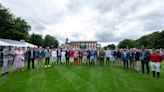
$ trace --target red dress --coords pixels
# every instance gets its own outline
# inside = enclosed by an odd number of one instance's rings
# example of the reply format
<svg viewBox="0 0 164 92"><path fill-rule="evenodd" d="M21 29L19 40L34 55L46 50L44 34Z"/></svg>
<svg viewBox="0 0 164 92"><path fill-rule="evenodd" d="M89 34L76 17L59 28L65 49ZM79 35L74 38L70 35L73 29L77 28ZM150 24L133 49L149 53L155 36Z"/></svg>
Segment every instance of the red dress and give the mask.
<svg viewBox="0 0 164 92"><path fill-rule="evenodd" d="M78 63L78 51L74 51L74 64L77 65Z"/></svg>

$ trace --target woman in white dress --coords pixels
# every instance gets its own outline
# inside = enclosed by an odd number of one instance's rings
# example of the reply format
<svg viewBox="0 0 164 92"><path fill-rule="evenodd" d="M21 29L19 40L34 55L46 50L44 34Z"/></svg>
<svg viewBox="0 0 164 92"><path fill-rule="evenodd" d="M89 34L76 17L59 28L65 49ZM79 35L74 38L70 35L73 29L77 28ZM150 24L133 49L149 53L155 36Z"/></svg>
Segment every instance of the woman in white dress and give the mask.
<svg viewBox="0 0 164 92"><path fill-rule="evenodd" d="M20 70L22 70L24 66L24 52L23 51L19 46L15 52L15 56L14 65L16 67L17 71Z"/></svg>

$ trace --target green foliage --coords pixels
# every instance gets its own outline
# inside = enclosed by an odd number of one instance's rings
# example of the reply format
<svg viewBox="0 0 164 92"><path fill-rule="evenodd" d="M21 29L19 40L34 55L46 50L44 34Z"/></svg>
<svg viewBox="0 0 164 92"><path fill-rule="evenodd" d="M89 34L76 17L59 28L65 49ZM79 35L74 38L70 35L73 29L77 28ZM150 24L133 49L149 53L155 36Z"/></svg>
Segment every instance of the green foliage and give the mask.
<svg viewBox="0 0 164 92"><path fill-rule="evenodd" d="M1 35L0 33L0 38L11 39L16 40L20 40L22 39L27 41L28 39L28 32L29 32L31 28L30 25L27 24L27 22L19 17L15 17L12 13L10 13L8 9L4 8L0 3L0 31Z"/></svg>
<svg viewBox="0 0 164 92"><path fill-rule="evenodd" d="M30 36L29 37L29 32L31 29L30 25L28 25L28 23L24 20L19 17L16 17L7 9L0 4L0 38L8 39L19 40L24 40L29 42L38 46L43 46L43 42L44 43L44 46L49 46L54 45L52 46L57 47L59 43L58 42L55 37L53 37L49 35L46 36L44 41L43 41L42 36L37 34L33 34Z"/></svg>
<svg viewBox="0 0 164 92"><path fill-rule="evenodd" d="M155 32L154 32L151 34L143 36L135 41L135 47L142 47L143 46L147 48L164 48L164 42L163 44L164 40L164 30L160 32L159 31Z"/></svg>
<svg viewBox="0 0 164 92"><path fill-rule="evenodd" d="M32 44L39 46L42 46L43 44L43 40L42 35L36 34L33 33L29 38L29 42Z"/></svg>
<svg viewBox="0 0 164 92"><path fill-rule="evenodd" d="M160 32L159 31L155 32L154 32L151 34L143 36L136 40L126 39L120 42L118 45L119 48L125 48L126 46L133 47L142 48L140 47L153 48L164 48L164 30Z"/></svg>
<svg viewBox="0 0 164 92"><path fill-rule="evenodd" d="M124 39L126 40L122 40L118 45L118 48L133 48L134 46L134 40L128 39Z"/></svg>
<svg viewBox="0 0 164 92"><path fill-rule="evenodd" d="M104 47L106 49L107 48L111 49L115 49L117 47L113 44L110 44Z"/></svg>
<svg viewBox="0 0 164 92"><path fill-rule="evenodd" d="M46 46L52 47L52 46L56 48L57 48L59 44L58 40L54 37L49 35L46 35L44 39L44 47L48 47Z"/></svg>

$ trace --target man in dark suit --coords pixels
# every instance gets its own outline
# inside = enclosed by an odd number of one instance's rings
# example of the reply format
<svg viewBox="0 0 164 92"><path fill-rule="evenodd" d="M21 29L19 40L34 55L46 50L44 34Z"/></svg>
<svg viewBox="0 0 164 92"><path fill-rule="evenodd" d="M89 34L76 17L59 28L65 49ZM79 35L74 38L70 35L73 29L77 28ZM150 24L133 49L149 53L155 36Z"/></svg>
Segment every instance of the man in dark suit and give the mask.
<svg viewBox="0 0 164 92"><path fill-rule="evenodd" d="M30 64L32 60L32 69L34 69L34 63L36 52L35 54L35 49L34 48L30 48L27 52L26 55L27 53L28 63L28 69L30 69Z"/></svg>
<svg viewBox="0 0 164 92"><path fill-rule="evenodd" d="M128 61L130 57L130 53L128 49L125 48L122 52L122 56L124 68L127 69L128 69Z"/></svg>
<svg viewBox="0 0 164 92"><path fill-rule="evenodd" d="M142 68L142 72L143 74L145 69L144 67L146 64L147 74L149 74L149 61L148 56L149 58L150 53L147 49L143 48L143 51L141 53L141 62Z"/></svg>
<svg viewBox="0 0 164 92"><path fill-rule="evenodd" d="M100 54L100 58L99 65L103 66L104 65L104 61L105 53L103 47L100 51L99 56Z"/></svg>

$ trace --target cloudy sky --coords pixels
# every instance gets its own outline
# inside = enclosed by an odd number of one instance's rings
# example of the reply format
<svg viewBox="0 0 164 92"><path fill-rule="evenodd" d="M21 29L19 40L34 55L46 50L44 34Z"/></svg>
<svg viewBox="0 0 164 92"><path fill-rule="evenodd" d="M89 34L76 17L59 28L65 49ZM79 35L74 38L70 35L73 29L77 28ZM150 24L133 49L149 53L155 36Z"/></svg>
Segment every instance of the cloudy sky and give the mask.
<svg viewBox="0 0 164 92"><path fill-rule="evenodd" d="M1 0L2 5L10 9L11 12L17 16L21 17L27 21L31 25L32 29L29 33L35 33L44 35L49 34L55 36L60 42L64 42L67 37L70 41L81 40L95 40L102 43L102 45L109 43L117 43L125 38L136 39L143 35L151 33L158 30L164 29L164 0Z"/></svg>

